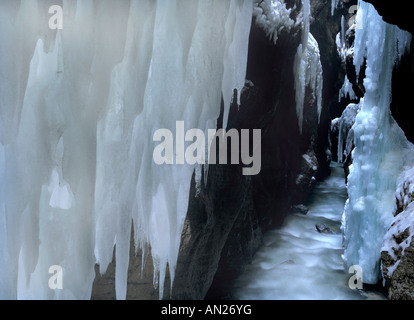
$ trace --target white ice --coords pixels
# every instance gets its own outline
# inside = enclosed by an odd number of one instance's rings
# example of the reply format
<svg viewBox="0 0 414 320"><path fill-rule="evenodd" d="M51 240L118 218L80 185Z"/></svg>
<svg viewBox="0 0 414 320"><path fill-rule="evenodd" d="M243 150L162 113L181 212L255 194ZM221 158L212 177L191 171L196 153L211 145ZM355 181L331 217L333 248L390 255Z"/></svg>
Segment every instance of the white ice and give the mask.
<svg viewBox="0 0 414 320"><path fill-rule="evenodd" d="M410 34L384 22L372 5L361 1L357 16L357 20L362 24L362 28L356 28L354 60L358 73L366 57L367 68L364 83L366 94L361 104L361 109L357 116L353 127L355 147L353 154L353 161L348 179L348 188L349 200L345 208L343 219L344 244L345 248L344 259L346 267L353 265L359 265L364 271L364 282L374 284L379 280L380 262L380 255L383 238L392 221L395 204L395 192L397 185L397 179L406 164L413 162L413 158L403 156L410 146L402 131L395 122L390 114L392 72L396 60L401 57L411 40Z"/></svg>
<svg viewBox="0 0 414 320"><path fill-rule="evenodd" d="M254 0L254 15L256 20L256 24L264 30L269 38L273 40L275 45L281 32L289 32L294 25L295 27L296 23L290 16L292 9L288 9L284 0Z"/></svg>
<svg viewBox="0 0 414 320"><path fill-rule="evenodd" d="M116 244L116 294L118 299L125 299L131 230L133 226L136 247L151 251L155 269L154 282L163 297L164 279L168 267L173 282L180 241L181 231L186 215L191 179L195 167L191 165L159 166L152 162L153 132L164 127L174 132L176 121L185 121L186 128L215 129L223 93L227 108L234 89L241 90L245 80L248 41L253 10L253 0L185 0L175 1L131 0L123 1L63 0L63 30L49 30L48 1L23 0L19 1L0 1L0 253L0 298L69 299L90 299L95 274L93 265L99 264L101 274L107 270ZM52 264L61 266L64 273L63 290L52 291L48 288L49 268Z"/></svg>

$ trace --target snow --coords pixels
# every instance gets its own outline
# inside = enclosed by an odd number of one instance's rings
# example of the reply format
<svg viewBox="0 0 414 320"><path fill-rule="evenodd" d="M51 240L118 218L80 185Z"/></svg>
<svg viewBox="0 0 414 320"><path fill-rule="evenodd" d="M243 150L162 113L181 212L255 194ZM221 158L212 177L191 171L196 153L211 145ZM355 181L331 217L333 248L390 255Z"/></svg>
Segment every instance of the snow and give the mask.
<svg viewBox="0 0 414 320"><path fill-rule="evenodd" d="M397 179L405 166L413 162L414 157L410 156L410 145L403 132L394 121L390 113L392 71L396 60L401 57L411 37L408 33L384 22L372 5L360 1L361 10L357 12L357 20L362 23L362 28L356 28L354 62L358 73L366 57L367 68L364 83L366 94L361 104L361 110L358 114L353 128L354 134L355 149L353 153L353 161L348 179L348 190L349 200L345 208L342 228L344 233L344 260L346 268L356 264L363 268L364 276L364 282L374 284L379 280L380 264L380 256L382 241L393 219L393 213L395 209L395 192L397 185Z"/></svg>
<svg viewBox="0 0 414 320"><path fill-rule="evenodd" d="M405 254L407 249L411 244L413 239L414 231L414 202L411 202L404 211L394 218L391 226L387 232L384 238L382 245L381 251L387 252L394 261L393 265L387 269L387 276L390 278L398 266L402 258ZM408 237L403 241L398 243L395 238L396 235L399 235L408 230ZM400 252L400 257L397 257L396 252Z"/></svg>
<svg viewBox="0 0 414 320"><path fill-rule="evenodd" d="M254 10L253 12L256 20L256 24L263 29L268 37L276 44L278 39L278 35L282 32L289 32L292 27L296 25L296 22L290 18L290 16L292 9L288 9L284 0L254 0Z"/></svg>
<svg viewBox="0 0 414 320"><path fill-rule="evenodd" d="M317 105L318 122L320 122L320 118L322 110L323 73L319 48L317 41L309 31L310 27L310 5L309 0L303 0L303 22L302 43L298 46L294 64L295 87L296 93L296 109L300 133L302 134L303 116L305 100L306 88L310 88L313 100Z"/></svg>
<svg viewBox="0 0 414 320"><path fill-rule="evenodd" d="M184 121L186 128L215 129L223 92L227 110L234 88L240 92L245 80L248 41L253 10L253 1L219 0L162 1L142 0L120 1L78 1L68 0L63 2L64 25L62 30L49 30L47 22L49 18L47 1L0 2L0 256L0 298L69 299L90 299L96 262L103 274L112 260L113 250L116 244L116 294L118 299L125 299L130 247L130 240L147 254L150 249L154 263L154 283L159 289L160 298L164 293L164 278L168 268L173 282L180 243L181 232L186 215L190 185L195 165L159 166L153 162L153 133L162 127L174 131L176 121ZM53 265L60 265L64 272L63 290L50 290L48 269ZM201 183L201 175L198 167L197 184ZM132 227L136 238L130 239Z"/></svg>

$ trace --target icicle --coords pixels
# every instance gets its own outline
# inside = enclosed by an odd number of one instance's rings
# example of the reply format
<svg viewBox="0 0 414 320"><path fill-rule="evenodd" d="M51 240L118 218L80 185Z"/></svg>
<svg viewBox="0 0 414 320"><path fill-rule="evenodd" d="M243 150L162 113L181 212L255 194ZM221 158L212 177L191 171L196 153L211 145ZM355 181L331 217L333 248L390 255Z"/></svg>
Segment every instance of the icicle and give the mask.
<svg viewBox="0 0 414 320"><path fill-rule="evenodd" d="M296 97L296 109L300 133L302 133L303 116L306 88L309 87L312 93L314 100L317 104L318 121L319 123L322 110L322 96L323 84L322 65L320 59L320 55L318 43L309 31L310 25L310 5L309 0L303 0L303 25L302 42L299 46L295 57L294 68Z"/></svg>
<svg viewBox="0 0 414 320"><path fill-rule="evenodd" d="M337 9L340 0L331 0L331 14L333 17L336 7Z"/></svg>
<svg viewBox="0 0 414 320"><path fill-rule="evenodd" d="M0 92L2 97L0 108L0 270L0 298L73 299L89 299L91 294L95 263L99 264L101 273L106 272L116 244L116 294L119 299L126 298L126 291L132 222L135 236L134 243L148 253L150 248L154 264L154 285L158 285L160 298L164 296L164 280L168 268L173 283L182 229L185 218L194 165L159 166L154 163L152 156L154 147L153 134L157 129L168 129L175 133L175 121L183 121L186 128L215 129L223 94L228 105L234 89L240 92L245 80L248 41L254 0L237 1L205 0L155 1L151 0L111 1L82 1L64 0L64 28L58 32L47 29L48 5L42 2L30 1L0 3ZM48 268L53 265L61 266L64 273L63 291L53 291L48 288ZM202 175L198 166L196 174L198 186Z"/></svg>
<svg viewBox="0 0 414 320"><path fill-rule="evenodd" d="M222 90L223 94L224 105L223 128L227 128L228 117L234 89L237 89L237 99L236 103L240 106L240 95L245 83L246 70L247 66L247 54L240 54L240 52L247 52L248 48L249 34L251 26L252 12L253 8L252 1L244 1L240 4L239 2L231 1L229 12L234 13L227 19L225 27L226 39L226 49L224 59L224 65L223 86Z"/></svg>
<svg viewBox="0 0 414 320"><path fill-rule="evenodd" d="M355 93L353 89L352 85L349 80L347 76L345 76L345 80L343 85L340 90L339 95L339 102L343 101L342 100L342 98L348 98L352 100L356 100L358 98Z"/></svg>
<svg viewBox="0 0 414 320"><path fill-rule="evenodd" d="M345 43L345 37L346 29L345 24L346 26L345 22L345 18L343 15L341 18L341 42L344 47Z"/></svg>

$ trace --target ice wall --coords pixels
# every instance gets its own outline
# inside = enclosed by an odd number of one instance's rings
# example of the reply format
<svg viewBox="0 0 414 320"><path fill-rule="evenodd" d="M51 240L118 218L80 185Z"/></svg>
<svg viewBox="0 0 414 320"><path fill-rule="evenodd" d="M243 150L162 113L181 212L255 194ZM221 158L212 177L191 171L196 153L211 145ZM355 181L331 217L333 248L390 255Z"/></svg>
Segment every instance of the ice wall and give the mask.
<svg viewBox="0 0 414 320"><path fill-rule="evenodd" d="M134 228L136 249L141 247L146 255L151 251L154 264L154 283L163 297L164 278L168 268L173 282L182 226L186 213L193 165L158 166L153 162L154 132L162 127L175 132L176 121L185 121L185 129L198 128L202 130L215 128L223 91L227 111L234 87L240 91L245 79L248 40L253 9L253 0L130 0L122 1L66 0L62 2L64 17L63 30L50 30L48 26L50 1L42 0L1 1L0 9L0 257L0 299L89 299L94 277L94 264L98 263L102 274L112 260L113 250L116 244L116 293L118 299L125 299L131 229ZM63 290L49 289L49 266L60 265L63 270Z"/></svg>
<svg viewBox="0 0 414 320"><path fill-rule="evenodd" d="M346 205L343 217L343 226L345 251L344 256L345 266L358 265L363 268L363 278L366 283L377 283L379 276L379 267L381 246L384 236L392 221L395 202L396 181L404 166L414 160L404 156L409 145L402 131L395 122L390 114L392 72L395 62L403 55L411 40L410 34L384 22L373 6L361 1L356 20L362 25L356 31L354 58L354 63L358 73L366 58L366 76L364 83L366 94L360 105L361 109L357 116L353 128L355 136L355 149L353 153L353 161L348 179L348 189L349 199Z"/></svg>

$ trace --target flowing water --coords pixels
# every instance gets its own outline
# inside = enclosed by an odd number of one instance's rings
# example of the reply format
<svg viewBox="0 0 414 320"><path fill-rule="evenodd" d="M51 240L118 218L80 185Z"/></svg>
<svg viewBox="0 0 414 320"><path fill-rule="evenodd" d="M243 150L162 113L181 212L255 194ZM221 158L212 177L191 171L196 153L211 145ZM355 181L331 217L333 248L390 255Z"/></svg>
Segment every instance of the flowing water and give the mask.
<svg viewBox="0 0 414 320"><path fill-rule="evenodd" d="M244 300L326 300L384 299L384 296L380 293L369 290L350 289L349 284L352 275L345 272L342 257L343 252L342 239L340 228L342 215L347 195L343 167L334 163L332 167L332 173L330 177L316 186L315 191L308 205L309 211L307 215L296 213L290 214L280 228L269 232L265 235L263 247L256 254L252 263L246 267L245 271L236 282L232 292L234 298ZM317 224L325 224L333 233L319 233L316 227Z"/></svg>

